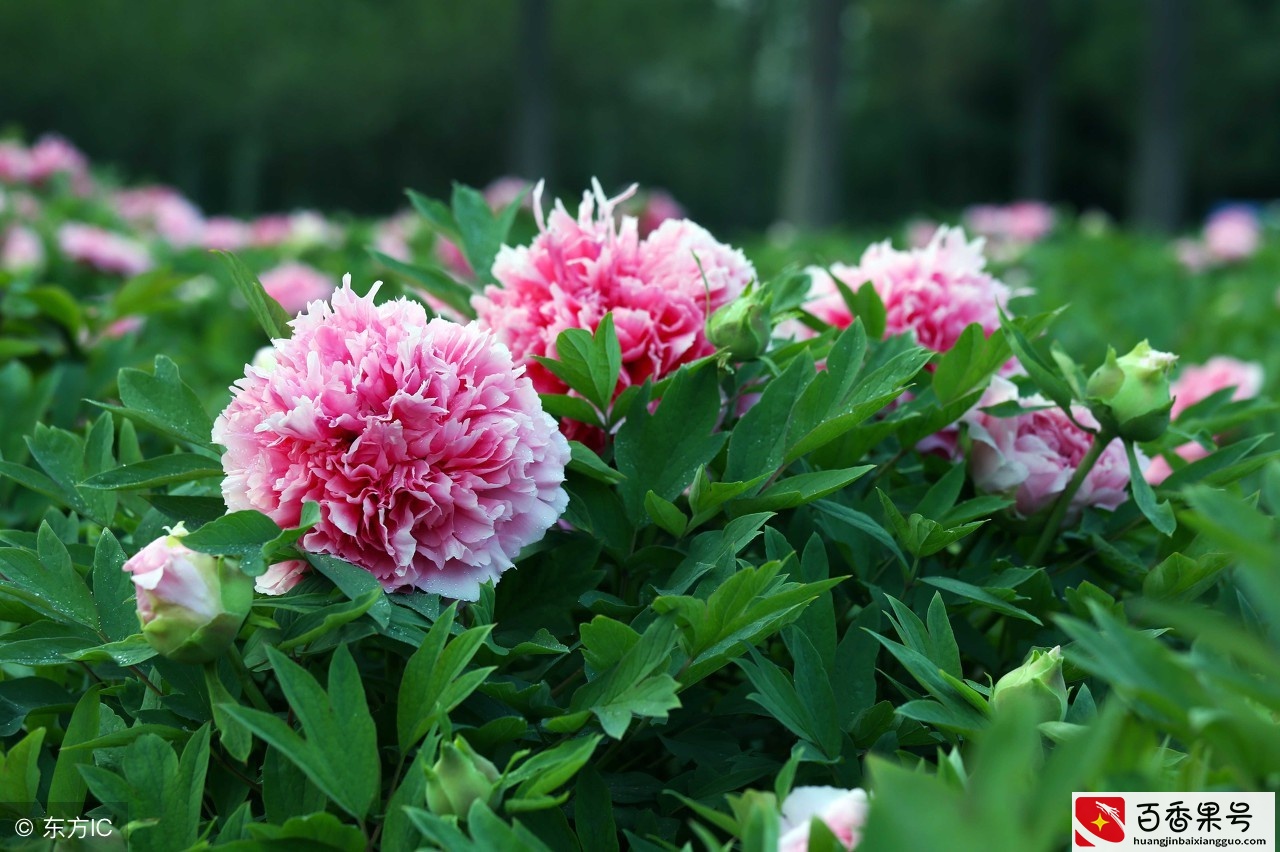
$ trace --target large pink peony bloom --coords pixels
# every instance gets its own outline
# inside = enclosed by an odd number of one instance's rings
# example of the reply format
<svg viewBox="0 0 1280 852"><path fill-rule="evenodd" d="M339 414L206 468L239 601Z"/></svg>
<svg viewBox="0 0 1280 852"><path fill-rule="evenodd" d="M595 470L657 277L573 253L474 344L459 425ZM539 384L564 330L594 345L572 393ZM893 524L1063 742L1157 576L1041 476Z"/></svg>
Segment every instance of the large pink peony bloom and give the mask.
<svg viewBox="0 0 1280 852"><path fill-rule="evenodd" d="M60 250L68 259L102 272L127 276L138 275L153 268L153 260L145 246L129 237L94 226L69 221L58 229L58 239Z"/></svg>
<svg viewBox="0 0 1280 852"><path fill-rule="evenodd" d="M199 209L177 190L171 187L157 185L119 191L113 197L117 212L126 221L135 227L154 233L162 239L175 247L188 247L201 242L203 237L204 219Z"/></svg>
<svg viewBox="0 0 1280 852"><path fill-rule="evenodd" d="M277 266L265 272L260 276L260 280L268 295L280 304L287 314L293 315L299 313L313 301L327 299L335 290L336 282L326 274L306 264L295 262L289 262Z"/></svg>
<svg viewBox="0 0 1280 852"><path fill-rule="evenodd" d="M29 179L34 183L42 183L58 173L68 176L74 190L81 195L88 193L93 185L87 157L69 141L55 134L45 134L30 149L30 160Z"/></svg>
<svg viewBox="0 0 1280 852"><path fill-rule="evenodd" d="M981 238L968 242L962 229L940 227L924 249L895 250L888 241L869 246L857 266L834 264L829 272L817 267L810 268L811 288L806 309L820 319L839 328L848 327L853 318L831 276L836 276L853 291L870 281L886 308L886 334L910 334L921 346L941 353L951 349L969 324L978 322L989 336L999 327L999 311L1017 293L986 271Z"/></svg>
<svg viewBox="0 0 1280 852"><path fill-rule="evenodd" d="M531 357L554 356L557 335L567 328L595 329L606 313L612 312L624 359L618 389L663 377L678 367L715 351L704 335L708 314L741 294L756 272L741 252L715 240L706 230L688 220L668 220L642 241L634 217L615 220L614 209L626 196L607 200L597 183L593 192L585 193L576 220L559 201L545 220L538 200L534 204L540 232L530 246L501 248L492 271L502 287L491 286L472 300L481 323L495 332L527 368L535 386L540 392L565 392L565 385Z"/></svg>
<svg viewBox="0 0 1280 852"><path fill-rule="evenodd" d="M17 183L24 184L30 182L31 164L31 158L28 149L19 142L6 141L0 143L0 181L8 183Z"/></svg>
<svg viewBox="0 0 1280 852"><path fill-rule="evenodd" d="M869 803L867 793L861 788L849 790L825 786L795 787L783 802L779 830L780 836L778 846L779 852L804 852L808 849L811 820L816 817L826 825L847 850L854 850L859 845L868 813Z"/></svg>
<svg viewBox="0 0 1280 852"><path fill-rule="evenodd" d="M962 418L968 423L971 446L969 455L971 476L979 490L1014 497L1016 513L1028 517L1048 507L1066 488L1091 445L1094 437L1071 422L1063 411L1038 395L1020 399L1015 384L996 376L977 407ZM1070 503L1074 515L1088 505L1112 511L1127 499L1129 468L1123 444L1117 438L1103 452ZM1010 417L998 417L981 410L1005 402L1018 402L1024 407L1051 406ZM1074 418L1086 427L1097 428L1097 422L1086 408L1079 406L1073 407Z"/></svg>
<svg viewBox="0 0 1280 852"><path fill-rule="evenodd" d="M1205 248L1212 259L1222 262L1231 262L1245 259L1255 254L1261 243L1262 236L1260 224L1256 215L1247 207L1233 206L1223 208L1211 215L1205 225L1203 233Z"/></svg>
<svg viewBox="0 0 1280 852"><path fill-rule="evenodd" d="M401 299L375 307L372 296L357 297L347 276L329 304L316 302L292 322L293 338L276 342L275 364L247 368L228 407L216 420L212 438L225 446L223 495L231 510L257 508L284 526L298 523L304 500L319 502L322 520L301 541L306 550L336 555L370 571L388 590L419 589L461 599L476 600L481 582L497 581L523 547L539 540L564 510L569 499L562 485L570 452L553 419L542 411L538 395L506 348L475 324L464 325L427 317L422 305Z"/></svg>
<svg viewBox="0 0 1280 852"><path fill-rule="evenodd" d="M1258 395L1262 388L1264 376L1261 365L1253 362L1244 362L1228 356L1215 356L1201 366L1192 365L1183 368L1177 380L1172 383L1171 390L1174 400L1171 415L1175 419L1185 410L1216 392L1230 388L1235 388L1231 398L1235 400L1249 399Z"/></svg>

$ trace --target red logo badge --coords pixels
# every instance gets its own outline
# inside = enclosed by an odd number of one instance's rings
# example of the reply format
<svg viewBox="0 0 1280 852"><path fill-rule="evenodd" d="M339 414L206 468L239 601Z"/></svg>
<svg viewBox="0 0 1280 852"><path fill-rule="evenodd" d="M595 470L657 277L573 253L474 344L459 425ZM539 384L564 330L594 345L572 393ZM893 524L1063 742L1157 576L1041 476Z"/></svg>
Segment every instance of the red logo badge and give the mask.
<svg viewBox="0 0 1280 852"><path fill-rule="evenodd" d="M1125 800L1119 797L1080 796L1075 800L1074 811L1074 847L1079 848L1095 847L1094 841L1100 840L1105 844L1122 842L1125 837Z"/></svg>

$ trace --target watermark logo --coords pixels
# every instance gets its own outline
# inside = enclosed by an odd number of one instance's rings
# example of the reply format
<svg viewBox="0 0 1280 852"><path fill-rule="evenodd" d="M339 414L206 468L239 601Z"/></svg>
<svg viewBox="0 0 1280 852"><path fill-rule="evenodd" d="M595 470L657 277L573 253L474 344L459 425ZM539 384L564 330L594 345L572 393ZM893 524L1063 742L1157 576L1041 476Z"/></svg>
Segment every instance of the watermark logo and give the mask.
<svg viewBox="0 0 1280 852"><path fill-rule="evenodd" d="M1148 847L1206 846L1220 848L1240 846L1255 850L1276 850L1275 792L1108 792L1104 793L1072 793L1072 850L1130 849Z"/></svg>
<svg viewBox="0 0 1280 852"><path fill-rule="evenodd" d="M1075 847L1080 848L1095 847L1094 841L1101 841L1107 844L1121 843L1125 838L1125 802L1124 797L1080 795L1074 802Z"/></svg>

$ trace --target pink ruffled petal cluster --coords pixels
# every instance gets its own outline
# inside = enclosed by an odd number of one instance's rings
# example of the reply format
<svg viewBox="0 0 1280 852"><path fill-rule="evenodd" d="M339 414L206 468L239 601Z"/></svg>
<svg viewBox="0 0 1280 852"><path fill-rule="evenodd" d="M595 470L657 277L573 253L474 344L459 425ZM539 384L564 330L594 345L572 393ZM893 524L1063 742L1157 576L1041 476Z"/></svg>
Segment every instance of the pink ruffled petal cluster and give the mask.
<svg viewBox="0 0 1280 852"><path fill-rule="evenodd" d="M910 334L921 346L941 353L950 350L968 325L977 322L989 336L999 327L999 313L1017 293L987 272L982 239L967 240L963 229L943 227L937 229L925 248L899 251L887 241L869 246L856 266L834 264L829 271L810 267L811 287L806 309L820 319L839 328L848 327L853 318L832 277L837 277L853 291L870 281L886 308L886 334Z"/></svg>
<svg viewBox="0 0 1280 852"><path fill-rule="evenodd" d="M533 360L533 356L554 356L556 336L569 327L594 330L606 313L612 312L624 360L617 390L667 375L678 367L715 351L704 336L708 314L740 295L756 274L742 252L716 241L706 230L687 220L667 220L645 239L640 237L636 218L624 216L615 220L614 209L626 196L608 200L598 186L585 194L575 219L559 201L544 221L539 203L534 202L540 233L529 246L501 248L492 271L502 287L490 286L472 301L482 325L493 330L527 368L539 392L565 393L565 384Z"/></svg>
<svg viewBox="0 0 1280 852"><path fill-rule="evenodd" d="M187 247L202 242L205 225L203 216L199 209L177 190L166 186L148 186L116 192L113 197L116 209L121 217L136 228L153 233L174 247Z"/></svg>
<svg viewBox="0 0 1280 852"><path fill-rule="evenodd" d="M1073 423L1064 412L1037 394L1020 399L1015 384L996 376L977 407L964 416L972 446L969 453L970 472L975 485L984 492L1014 497L1016 513L1026 518L1050 506L1066 488L1092 444L1093 436ZM1117 439L1107 446L1072 499L1070 515L1077 515L1087 505L1112 511L1127 499L1129 467L1123 444ZM1026 408L1049 406L1010 417L997 417L981 409L1013 401ZM1073 406L1072 415L1083 425L1095 429L1098 424L1085 406Z"/></svg>
<svg viewBox="0 0 1280 852"><path fill-rule="evenodd" d="M86 224L71 222L60 227L58 233L59 248L64 255L72 261L106 273L128 276L138 275L151 269L154 264L150 253L144 245L124 235Z"/></svg>
<svg viewBox="0 0 1280 852"><path fill-rule="evenodd" d="M807 852L812 821L815 817L824 823L847 850L855 850L860 843L869 808L869 798L864 789L856 788L851 790L825 786L795 787L782 804L778 848L779 852Z"/></svg>
<svg viewBox="0 0 1280 852"><path fill-rule="evenodd" d="M327 299L332 295L336 287L336 282L329 276L309 265L297 262L289 262L277 266L263 273L260 277L260 281L268 295L281 305L285 312L291 315L297 314L314 301Z"/></svg>
<svg viewBox="0 0 1280 852"><path fill-rule="evenodd" d="M568 499L563 483L569 448L508 349L479 327L428 318L421 305L402 299L376 306L372 295L361 299L351 290L348 276L329 304L316 302L292 322L293 337L277 342L274 362L250 368L236 384L232 402L214 423L213 439L225 446L223 496L231 510L257 508L284 526L298 523L304 500L318 502L322 519L301 541L308 551L336 555L368 570L389 590L416 589L474 601L483 582L497 581L523 547L539 540L565 509Z"/></svg>
<svg viewBox="0 0 1280 852"><path fill-rule="evenodd" d="M1171 385L1171 393L1174 398L1171 416L1175 419L1186 409L1219 391L1234 387L1231 399L1236 401L1256 397L1262 388L1264 379L1263 366L1254 362L1246 362L1227 356L1215 356L1202 365L1191 365L1183 368L1178 377Z"/></svg>

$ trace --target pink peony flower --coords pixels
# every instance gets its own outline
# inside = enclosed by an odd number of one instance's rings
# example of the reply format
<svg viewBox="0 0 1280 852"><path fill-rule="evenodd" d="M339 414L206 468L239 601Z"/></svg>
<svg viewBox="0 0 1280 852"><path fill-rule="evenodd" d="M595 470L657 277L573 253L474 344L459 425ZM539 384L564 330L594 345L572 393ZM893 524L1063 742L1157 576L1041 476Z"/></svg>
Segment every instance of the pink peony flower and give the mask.
<svg viewBox="0 0 1280 852"><path fill-rule="evenodd" d="M1172 383L1171 390L1174 400L1171 416L1175 419L1185 410L1216 392L1229 388L1235 388L1231 398L1236 401L1256 397L1261 390L1264 378L1261 364L1245 362L1226 356L1216 356L1201 366L1192 365L1183 368L1177 380Z"/></svg>
<svg viewBox="0 0 1280 852"><path fill-rule="evenodd" d="M417 231L419 219L413 211L406 210L380 222L375 229L374 240L374 249L401 262L410 262L412 258L410 241Z"/></svg>
<svg viewBox="0 0 1280 852"><path fill-rule="evenodd" d="M296 315L314 301L327 299L335 290L336 284L333 279L313 267L297 262L289 262L277 266L265 272L260 276L260 280L268 295L280 304L287 314Z"/></svg>
<svg viewBox="0 0 1280 852"><path fill-rule="evenodd" d="M869 809L867 792L860 788L849 790L826 786L795 787L782 804L778 848L779 852L806 852L809 845L811 819L818 818L826 825L847 850L854 850L859 845Z"/></svg>
<svg viewBox="0 0 1280 852"><path fill-rule="evenodd" d="M31 179L31 170L32 166L30 153L26 147L16 142L0 142L0 181L8 183L27 184Z"/></svg>
<svg viewBox="0 0 1280 852"><path fill-rule="evenodd" d="M175 247L187 247L200 243L203 237L204 219L199 209L174 188L163 186L150 186L116 192L113 198L118 214L127 222L135 227L155 234Z"/></svg>
<svg viewBox="0 0 1280 852"><path fill-rule="evenodd" d="M669 192L659 189L648 191L643 200L643 204L638 214L638 224L640 236L645 237L654 231L663 223L668 220L677 220L686 218L686 211Z"/></svg>
<svg viewBox="0 0 1280 852"><path fill-rule="evenodd" d="M36 232L24 225L12 225L5 231L0 233L0 267L11 272L25 272L40 269L45 263L45 253L43 244Z"/></svg>
<svg viewBox="0 0 1280 852"><path fill-rule="evenodd" d="M251 579L226 559L190 550L181 542L187 533L180 522L167 535L153 541L124 563L123 570L131 575L135 587L139 620L148 642L161 654L181 662L196 663L211 661L221 655L233 641L250 608L252 598Z"/></svg>
<svg viewBox="0 0 1280 852"><path fill-rule="evenodd" d="M1259 222L1255 214L1248 207L1232 206L1220 209L1209 217L1205 225L1203 234L1205 247L1210 257L1219 262L1231 262L1245 259L1253 255L1259 248L1262 236Z"/></svg>
<svg viewBox="0 0 1280 852"><path fill-rule="evenodd" d="M205 221L201 239L202 244L207 250L234 251L242 248L250 243L251 235L251 228L249 224L233 217L225 216L212 217Z"/></svg>
<svg viewBox="0 0 1280 852"><path fill-rule="evenodd" d="M1015 384L997 375L977 407L965 415L971 441L970 472L976 486L984 492L1014 496L1016 513L1028 517L1048 507L1066 488L1091 445L1094 437L1071 422L1063 411L1038 395L1019 399ZM1112 511L1127 499L1129 468L1123 445L1117 438L1103 452L1070 503L1073 516L1089 505ZM1010 417L997 417L981 409L1007 402L1020 402L1024 407L1051 406ZM1083 425L1096 429L1098 423L1084 406L1074 406L1072 415Z"/></svg>
<svg viewBox="0 0 1280 852"><path fill-rule="evenodd" d="M120 339L141 329L145 324L145 318L137 315L126 315L115 320L106 326L101 333L103 339Z"/></svg>
<svg viewBox="0 0 1280 852"><path fill-rule="evenodd" d="M858 266L834 264L830 272L816 267L810 267L811 289L806 309L820 319L839 328L848 327L853 318L831 276L835 275L853 291L870 281L886 307L886 334L910 334L921 346L941 353L951 349L969 323L979 323L988 336L999 328L999 309L1018 293L986 272L981 239L967 241L963 229L940 227L925 248L899 252L887 241L872 245L864 252Z"/></svg>
<svg viewBox="0 0 1280 852"><path fill-rule="evenodd" d="M251 245L266 247L286 245L296 249L303 249L319 246L330 246L342 239L342 230L318 212L304 210L286 214L271 214L259 217L251 222L249 241Z"/></svg>
<svg viewBox="0 0 1280 852"><path fill-rule="evenodd" d="M389 590L416 589L474 601L483 582L497 581L523 547L539 540L568 505L563 484L569 446L507 348L473 323L465 326L427 316L421 305L402 299L375 307L373 294L361 299L351 290L349 275L329 304L317 302L292 321L293 338L276 342L275 364L249 368L236 384L233 399L215 422L212 439L225 446L223 496L231 510L257 508L284 526L298 523L304 500L318 502L322 519L301 541L306 550L336 555L368 570Z"/></svg>
<svg viewBox="0 0 1280 852"><path fill-rule="evenodd" d="M1039 241L1050 233L1055 223L1055 215L1053 209L1042 201L1022 200L1006 205L975 205L967 209L964 214L965 224L974 232L995 241L1015 244L1023 247Z"/></svg>
<svg viewBox="0 0 1280 852"><path fill-rule="evenodd" d="M922 249L928 246L939 228L939 223L929 219L913 219L907 223L906 230L907 245L912 249Z"/></svg>
<svg viewBox="0 0 1280 852"><path fill-rule="evenodd" d="M72 261L106 273L116 274L128 277L138 275L151 269L154 265L150 253L142 244L124 235L82 223L68 222L60 227L58 233L59 246L63 254Z"/></svg>
<svg viewBox="0 0 1280 852"><path fill-rule="evenodd" d="M267 571L255 579L255 592L269 596L276 596L285 594L298 584L309 571L310 567L305 560L288 560L283 562L276 563L268 567Z"/></svg>
<svg viewBox="0 0 1280 852"><path fill-rule="evenodd" d="M593 192L585 193L576 220L559 201L545 220L538 200L534 202L539 233L530 246L501 248L492 271L502 287L490 286L472 301L481 324L493 330L527 368L534 385L541 392L565 393L565 384L533 360L533 356L554 356L557 334L568 328L595 329L605 314L612 311L624 361L617 390L663 377L680 366L715 351L704 335L708 314L741 294L756 272L740 251L716 241L706 230L688 220L668 220L642 241L635 218L614 219L614 209L626 196L607 200L597 183Z"/></svg>
<svg viewBox="0 0 1280 852"><path fill-rule="evenodd" d="M1173 469L1167 460L1162 456L1156 456L1144 471L1144 477L1151 485L1159 485L1173 473ZM1205 458L1210 452L1198 443L1193 441L1178 446L1173 452L1188 463Z"/></svg>
<svg viewBox="0 0 1280 852"><path fill-rule="evenodd" d="M1191 274L1199 274L1209 267L1213 260L1205 246L1198 240L1191 238L1180 238L1174 242L1173 246L1175 255L1179 263Z"/></svg>
<svg viewBox="0 0 1280 852"><path fill-rule="evenodd" d="M530 181L516 176L507 175L498 178L491 182L483 191L484 198L492 209L496 212L504 209L525 193L522 207L528 208L532 206L531 196L525 191L530 189L532 185Z"/></svg>
<svg viewBox="0 0 1280 852"><path fill-rule="evenodd" d="M45 134L30 148L30 163L29 180L34 183L42 183L56 174L64 174L68 176L75 191L80 194L86 194L92 187L88 161L84 154L67 140L55 134Z"/></svg>
<svg viewBox="0 0 1280 852"><path fill-rule="evenodd" d="M434 244L434 252L441 265L455 276L464 279L475 279L475 273L462 248L447 237L438 234Z"/></svg>

